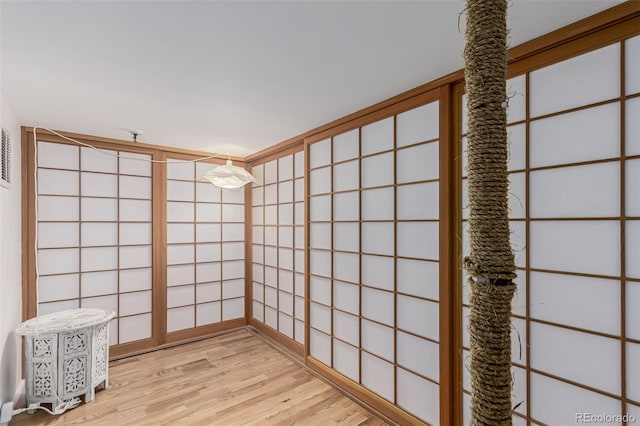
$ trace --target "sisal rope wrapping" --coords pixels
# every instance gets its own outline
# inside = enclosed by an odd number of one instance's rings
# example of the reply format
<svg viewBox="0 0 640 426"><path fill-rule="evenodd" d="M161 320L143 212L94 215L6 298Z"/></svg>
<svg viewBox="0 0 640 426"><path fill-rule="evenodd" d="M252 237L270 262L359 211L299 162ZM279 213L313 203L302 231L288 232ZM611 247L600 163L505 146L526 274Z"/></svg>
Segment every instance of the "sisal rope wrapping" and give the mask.
<svg viewBox="0 0 640 426"><path fill-rule="evenodd" d="M464 54L468 117L468 176L470 240L471 248L469 257L464 259L464 265L469 274L471 313L469 318L471 341L472 425L511 425L511 308L511 302L515 289L515 264L510 242L510 233L508 217L508 186L507 167L508 151L506 125L506 79L507 65L506 42L507 33L506 18L507 0L467 0L466 46Z"/></svg>

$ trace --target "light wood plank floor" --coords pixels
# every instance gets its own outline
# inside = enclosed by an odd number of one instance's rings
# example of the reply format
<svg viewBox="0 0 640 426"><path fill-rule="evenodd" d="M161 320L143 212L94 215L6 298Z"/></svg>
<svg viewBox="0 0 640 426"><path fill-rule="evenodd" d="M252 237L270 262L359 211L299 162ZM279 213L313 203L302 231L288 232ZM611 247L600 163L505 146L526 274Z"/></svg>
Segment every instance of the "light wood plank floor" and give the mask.
<svg viewBox="0 0 640 426"><path fill-rule="evenodd" d="M33 415L24 413L14 418L10 426L31 425L303 425L387 425L383 421L329 385L317 378L257 336L243 329L209 339L113 362L110 366L110 388L105 391L98 391L93 402L81 405L59 416L51 416L41 411Z"/></svg>

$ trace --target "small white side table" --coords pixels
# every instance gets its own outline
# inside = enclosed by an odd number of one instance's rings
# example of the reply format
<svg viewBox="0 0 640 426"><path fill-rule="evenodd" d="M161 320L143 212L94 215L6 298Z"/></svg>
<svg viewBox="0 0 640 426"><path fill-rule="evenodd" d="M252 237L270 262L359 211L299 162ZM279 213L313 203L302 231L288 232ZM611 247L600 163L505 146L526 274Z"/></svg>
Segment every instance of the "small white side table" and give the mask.
<svg viewBox="0 0 640 426"><path fill-rule="evenodd" d="M105 390L108 386L109 321L116 315L113 311L91 308L83 308L63 311L33 318L22 323L15 332L25 337L25 384L27 408L34 403L51 403L53 407L62 402L84 394L86 404L94 399L96 386L102 384Z"/></svg>

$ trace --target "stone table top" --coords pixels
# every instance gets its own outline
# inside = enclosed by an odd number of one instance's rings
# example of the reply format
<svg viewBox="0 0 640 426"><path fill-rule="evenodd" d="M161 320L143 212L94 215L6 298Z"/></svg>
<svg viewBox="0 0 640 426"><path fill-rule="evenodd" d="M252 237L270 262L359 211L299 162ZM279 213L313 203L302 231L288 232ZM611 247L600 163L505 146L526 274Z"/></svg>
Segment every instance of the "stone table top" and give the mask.
<svg viewBox="0 0 640 426"><path fill-rule="evenodd" d="M30 319L22 323L16 330L16 334L26 336L50 333L56 333L88 327L109 321L115 316L115 312L109 310L94 308L81 308L77 309L71 309L44 315Z"/></svg>

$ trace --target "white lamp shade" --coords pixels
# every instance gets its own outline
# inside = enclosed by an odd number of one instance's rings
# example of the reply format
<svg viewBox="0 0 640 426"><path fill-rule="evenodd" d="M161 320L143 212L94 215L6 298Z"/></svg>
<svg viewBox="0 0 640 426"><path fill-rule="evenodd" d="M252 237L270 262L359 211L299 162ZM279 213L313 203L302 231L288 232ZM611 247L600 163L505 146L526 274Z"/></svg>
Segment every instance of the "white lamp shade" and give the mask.
<svg viewBox="0 0 640 426"><path fill-rule="evenodd" d="M256 178L242 168L237 166L233 166L231 160L227 160L226 164L215 168L206 173L203 177L209 181L214 185L221 188L232 189L237 189L242 187L248 183L251 182L257 183Z"/></svg>

